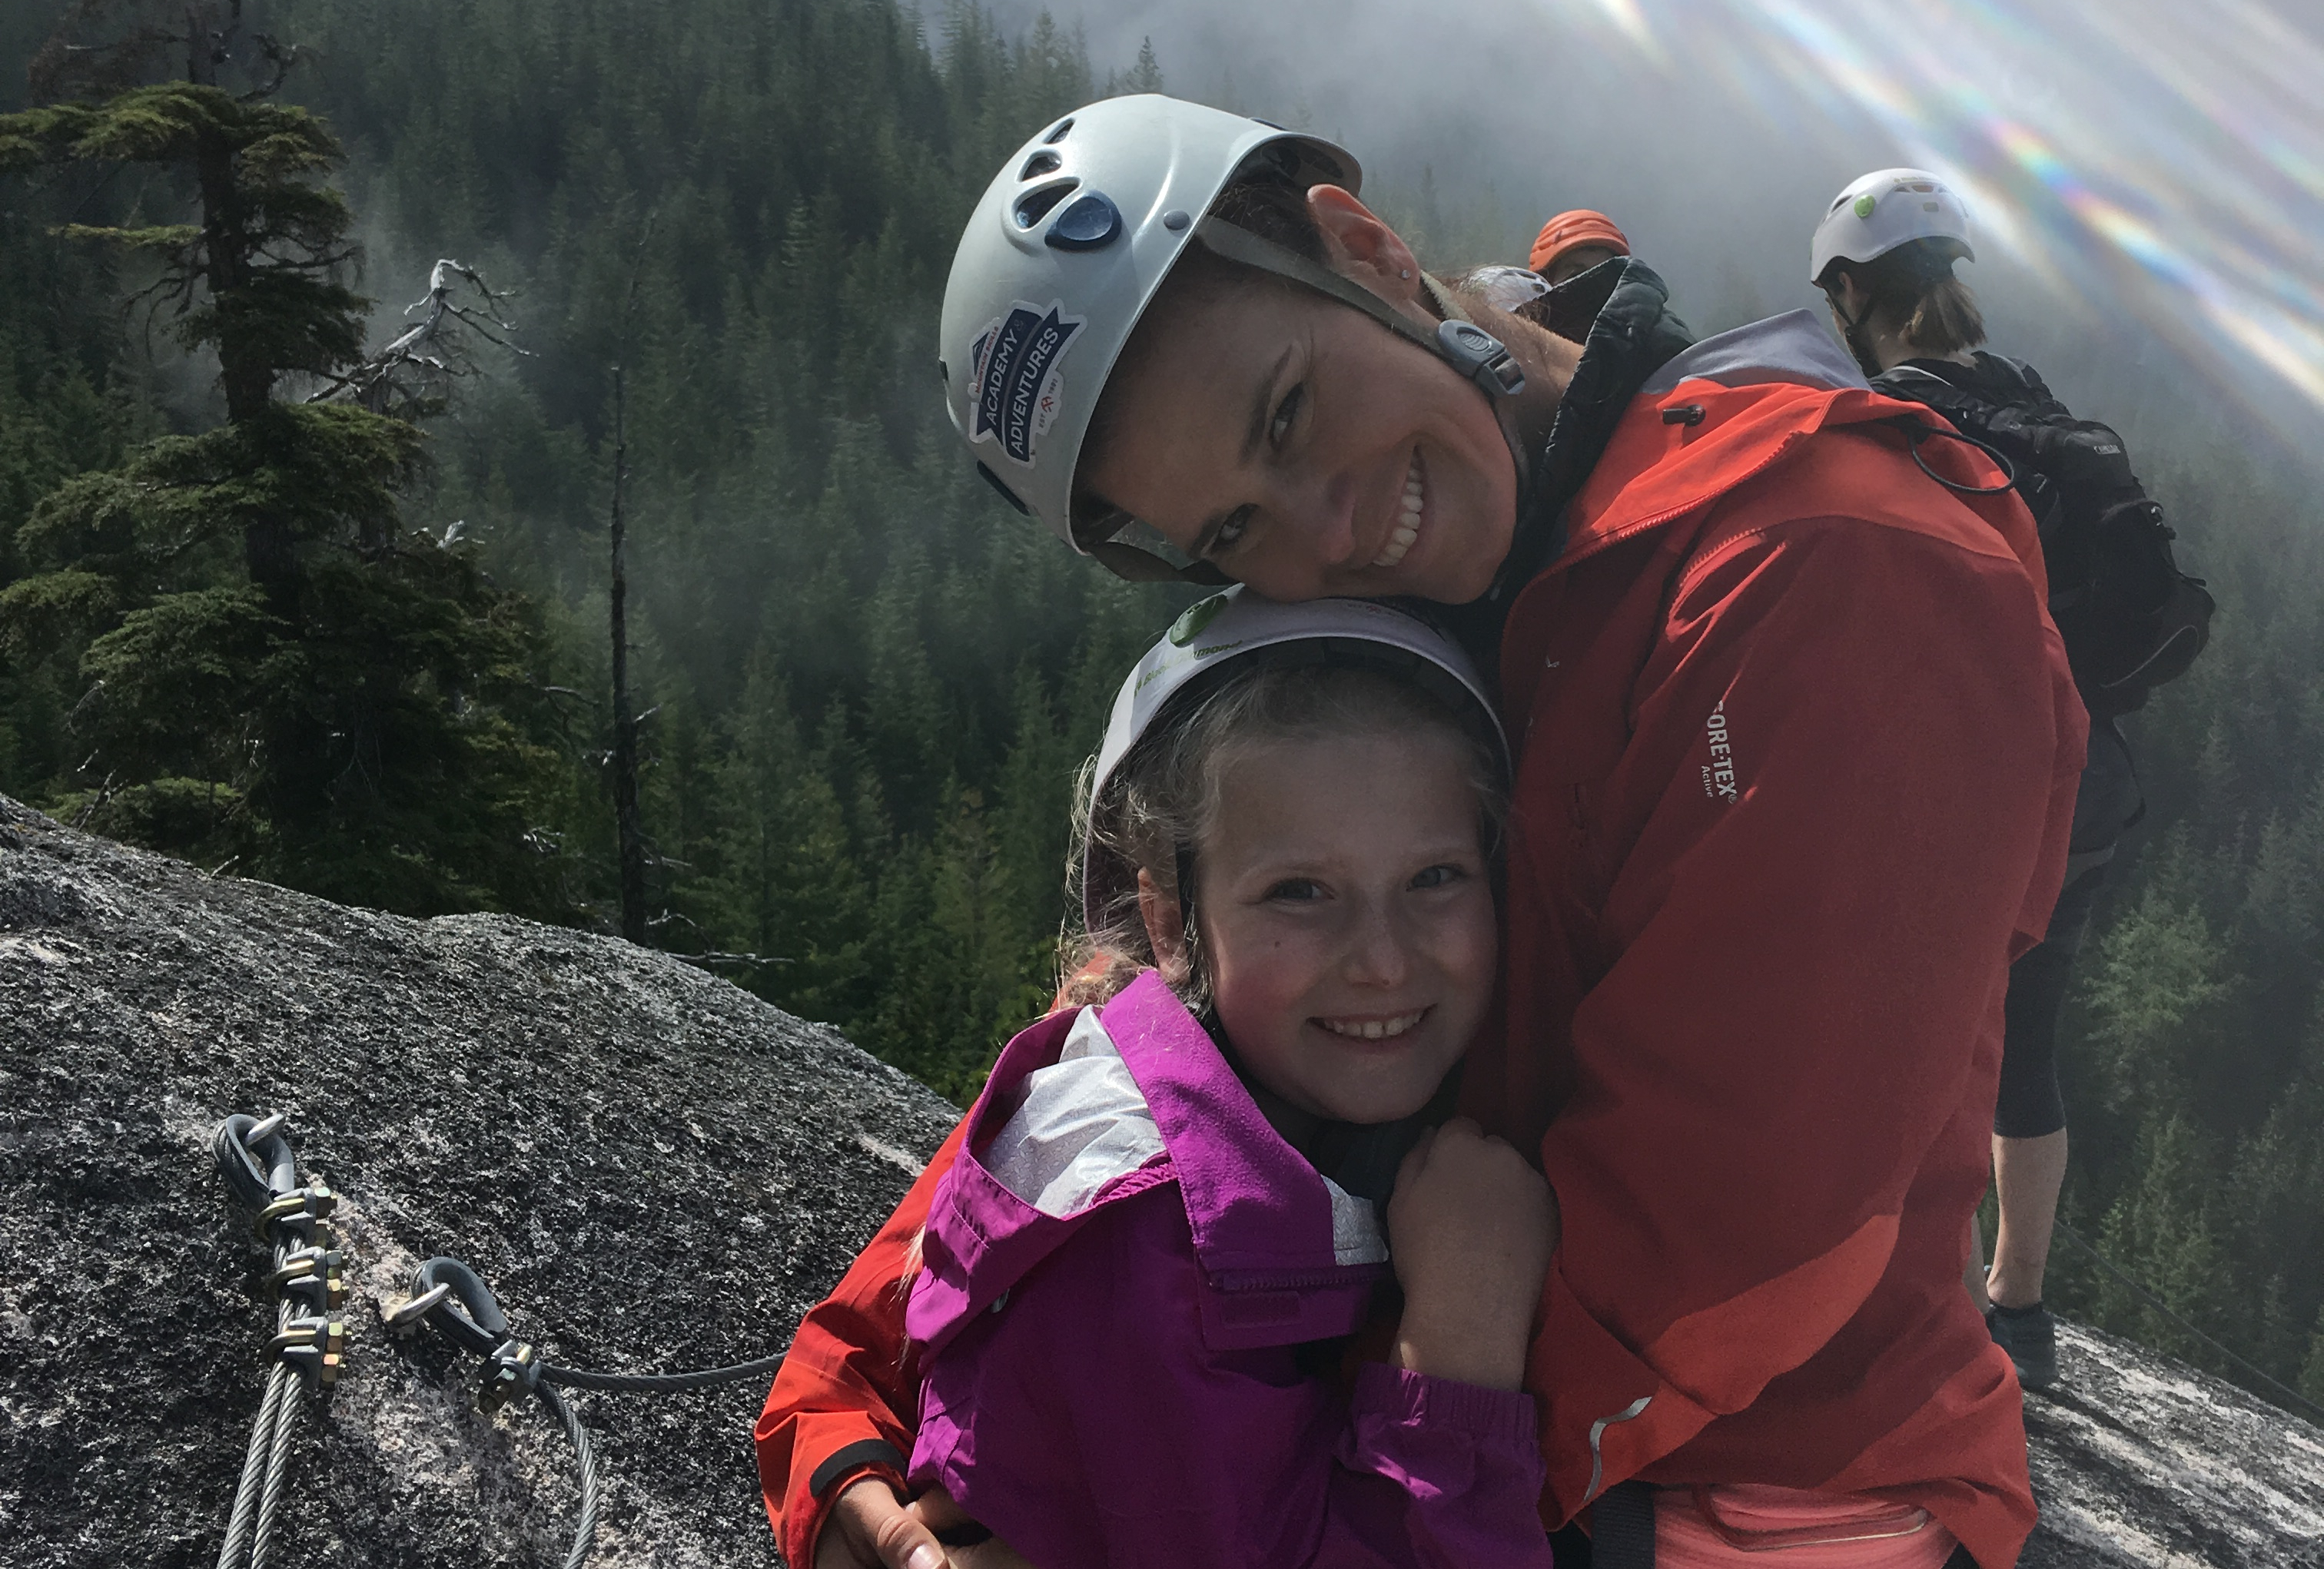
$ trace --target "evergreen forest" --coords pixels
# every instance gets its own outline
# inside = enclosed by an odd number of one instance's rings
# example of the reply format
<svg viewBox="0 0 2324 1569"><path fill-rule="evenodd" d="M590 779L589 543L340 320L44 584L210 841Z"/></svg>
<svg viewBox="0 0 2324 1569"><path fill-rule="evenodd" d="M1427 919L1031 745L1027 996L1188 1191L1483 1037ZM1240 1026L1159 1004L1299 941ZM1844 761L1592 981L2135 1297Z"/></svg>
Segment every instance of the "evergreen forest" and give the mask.
<svg viewBox="0 0 2324 1569"><path fill-rule="evenodd" d="M1014 33L960 0L921 13L882 0L44 0L0 14L0 790L66 821L226 872L414 916L485 909L611 931L637 935L817 1020L964 1103L1005 1037L1039 1012L1055 989L1074 781L1122 673L1191 591L1119 583L1069 555L993 496L959 457L936 392L936 309L959 226L992 171L1032 130L1093 96L1161 87L1167 60L1097 60L1052 22ZM2324 1403L2324 524L2289 462L2256 460L2230 424L2193 420L2133 432L2138 465L2221 604L2210 651L2128 723L2149 797L2080 962L2065 1048L2074 1153L2063 1217L2169 1307L2166 1315L2061 1242L2052 1304L2272 1392L2179 1327L2182 1317L2310 1400ZM1402 208L1436 266L1521 258L1525 238L1433 180ZM614 702L611 529L624 530L625 703Z"/></svg>

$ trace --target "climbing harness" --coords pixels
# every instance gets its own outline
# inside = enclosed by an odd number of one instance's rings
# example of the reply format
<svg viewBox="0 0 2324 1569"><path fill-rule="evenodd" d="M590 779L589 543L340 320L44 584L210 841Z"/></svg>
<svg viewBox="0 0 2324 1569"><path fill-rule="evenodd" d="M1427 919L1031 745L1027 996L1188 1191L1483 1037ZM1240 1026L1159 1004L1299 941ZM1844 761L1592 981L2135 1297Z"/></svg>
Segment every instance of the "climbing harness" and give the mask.
<svg viewBox="0 0 2324 1569"><path fill-rule="evenodd" d="M280 1114L261 1120L238 1113L219 1125L213 1153L237 1200L256 1216L259 1236L273 1246L275 1267L265 1281L281 1300L271 1368L217 1569L266 1569L272 1556L294 1421L300 1406L291 1391L302 1380L309 1397L328 1390L341 1371L346 1336L338 1310L346 1297L342 1261L326 1223L337 1197L319 1182L301 1186ZM383 1315L383 1326L399 1336L413 1334L424 1324L485 1361L476 1403L488 1415L524 1395L532 1397L556 1418L576 1457L580 1505L564 1569L581 1569L593 1549L601 1496L600 1476L588 1431L559 1387L611 1392L662 1393L713 1389L774 1373L783 1353L723 1367L655 1374L606 1373L549 1363L531 1343L520 1339L481 1275L460 1260L438 1256L419 1267L410 1299Z"/></svg>
<svg viewBox="0 0 2324 1569"><path fill-rule="evenodd" d="M276 1328L268 1348L271 1363L217 1564L219 1569L267 1569L280 1522L291 1437L305 1405L327 1394L341 1372L346 1335L339 1310L346 1296L341 1260L328 1221L337 1198L322 1182L301 1184L280 1114L261 1120L239 1113L221 1122L213 1139L213 1157L238 1202L254 1215L254 1234L272 1250L273 1267L263 1282L277 1302Z"/></svg>

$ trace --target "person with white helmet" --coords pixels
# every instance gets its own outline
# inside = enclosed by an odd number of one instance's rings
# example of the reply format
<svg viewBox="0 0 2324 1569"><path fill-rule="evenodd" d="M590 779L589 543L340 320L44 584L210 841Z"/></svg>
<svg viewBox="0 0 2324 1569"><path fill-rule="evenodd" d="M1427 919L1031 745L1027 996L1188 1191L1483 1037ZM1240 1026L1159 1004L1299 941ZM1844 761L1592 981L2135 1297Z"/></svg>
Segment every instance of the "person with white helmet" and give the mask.
<svg viewBox="0 0 2324 1569"><path fill-rule="evenodd" d="M1895 1565L2010 1564L2034 1520L2016 1382L1960 1285L1969 1219L1983 1184L2006 958L2039 940L2061 882L2085 723L2040 591L2039 540L2001 471L1923 409L1878 395L1805 310L1693 343L1650 268L1628 257L1567 283L1557 330L1433 276L1362 200L1355 160L1323 140L1158 97L1092 105L1036 130L970 215L945 295L939 366L961 438L990 483L1078 550L1124 574L1236 580L1280 602L1333 597L1427 599L1488 672L1518 757L1509 816L1503 1002L1464 1067L1462 1109L1540 1161L1559 1217L1523 1380L1539 1404L1545 1520L1591 1532L1600 1569L1646 1561L1780 1566L1846 1540ZM958 1131L830 1297L804 1320L757 1430L765 1500L790 1562L927 1569L945 1555L930 1527L959 1520L935 1491L907 1505L918 1386L902 1306L933 1196L964 1145Z"/></svg>
<svg viewBox="0 0 2324 1569"><path fill-rule="evenodd" d="M1998 1221L1990 1270L1974 1248L1969 1287L2026 1389L2046 1389L2059 1379L2054 1322L2043 1302L2045 1269L2068 1159L2067 1120L2056 1066L2057 1031L2071 972L2121 835L2144 812L2143 798L2120 715L2142 705L2148 690L2182 671L2202 645L2211 600L2176 570L2161 516L2133 475L2119 436L2102 425L2076 420L2028 364L1984 351L1983 314L1953 264L1976 258L1966 205L1938 173L1895 167L1861 176L1835 197L1811 242L1811 279L1827 297L1834 324L1878 392L1932 407L2007 459L2044 540L2052 606L2091 722L2087 762L2078 790L2066 880L2041 943L2012 964L2005 1008L2005 1045L1991 1145Z"/></svg>
<svg viewBox="0 0 2324 1569"><path fill-rule="evenodd" d="M1955 260L1974 260L1966 208L1951 188L1932 172L1894 167L1860 177L1835 197L1812 241L1811 281L1824 292L1841 337L1868 378L1917 355L1971 366L1970 351L1986 339L1981 313L1966 285L1952 275Z"/></svg>

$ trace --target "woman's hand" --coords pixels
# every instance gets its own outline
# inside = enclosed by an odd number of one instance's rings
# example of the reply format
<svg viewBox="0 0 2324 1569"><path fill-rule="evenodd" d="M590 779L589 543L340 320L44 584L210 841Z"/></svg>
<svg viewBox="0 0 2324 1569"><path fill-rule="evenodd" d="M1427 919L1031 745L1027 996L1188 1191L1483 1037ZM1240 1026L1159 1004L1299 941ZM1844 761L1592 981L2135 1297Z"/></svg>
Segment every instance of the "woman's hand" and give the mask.
<svg viewBox="0 0 2324 1569"><path fill-rule="evenodd" d="M1406 1157L1387 1212L1392 1255L1406 1302L1397 1348L1397 1364L1411 1371L1494 1389L1515 1389L1521 1385L1528 1339L1559 1226L1555 1198L1545 1180L1508 1142L1486 1136L1470 1119L1455 1119L1425 1137Z"/></svg>

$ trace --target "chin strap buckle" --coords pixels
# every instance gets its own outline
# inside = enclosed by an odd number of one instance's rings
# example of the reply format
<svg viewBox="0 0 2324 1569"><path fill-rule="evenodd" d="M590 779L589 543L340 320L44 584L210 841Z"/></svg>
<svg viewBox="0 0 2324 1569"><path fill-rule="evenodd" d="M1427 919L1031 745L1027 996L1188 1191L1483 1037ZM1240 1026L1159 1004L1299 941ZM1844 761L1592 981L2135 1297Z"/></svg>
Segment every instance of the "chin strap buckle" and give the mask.
<svg viewBox="0 0 2324 1569"><path fill-rule="evenodd" d="M1472 322L1450 318L1439 324L1436 334L1438 348L1443 356L1489 395L1496 399L1513 397L1523 392L1526 378L1517 361L1501 340Z"/></svg>

